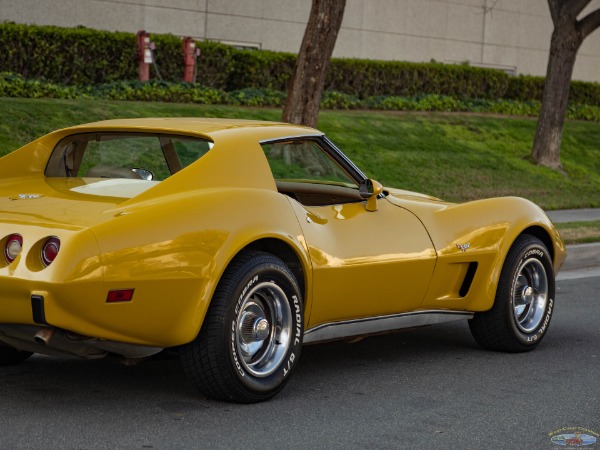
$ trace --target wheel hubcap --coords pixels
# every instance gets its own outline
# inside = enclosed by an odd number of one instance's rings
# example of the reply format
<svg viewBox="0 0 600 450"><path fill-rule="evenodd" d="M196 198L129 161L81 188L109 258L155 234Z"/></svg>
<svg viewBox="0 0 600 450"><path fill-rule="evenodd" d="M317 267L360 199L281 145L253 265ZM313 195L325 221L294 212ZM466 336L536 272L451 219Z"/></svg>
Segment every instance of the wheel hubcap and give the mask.
<svg viewBox="0 0 600 450"><path fill-rule="evenodd" d="M542 321L548 300L548 281L545 269L541 261L535 258L531 258L522 263L517 272L516 281L514 285L512 299L513 313L516 325L522 332L529 333L538 328Z"/></svg>
<svg viewBox="0 0 600 450"><path fill-rule="evenodd" d="M235 330L235 342L237 351L241 358L241 365L252 375L258 377L265 377L271 374L279 367L289 348L292 329L292 313L289 302L285 293L278 285L272 282L264 282L255 286L248 292L243 301L236 319Z"/></svg>

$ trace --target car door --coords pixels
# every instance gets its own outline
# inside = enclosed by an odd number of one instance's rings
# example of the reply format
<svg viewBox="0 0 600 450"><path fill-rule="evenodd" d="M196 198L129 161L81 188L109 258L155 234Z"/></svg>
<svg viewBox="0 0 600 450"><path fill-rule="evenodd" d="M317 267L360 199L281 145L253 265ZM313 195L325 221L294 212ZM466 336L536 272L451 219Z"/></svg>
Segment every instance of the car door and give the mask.
<svg viewBox="0 0 600 450"><path fill-rule="evenodd" d="M322 324L360 318L389 315L418 309L429 285L435 264L435 250L423 225L412 213L387 201L384 197L378 199L376 211L368 211L359 193L357 181L351 167L345 167L343 158L331 153L333 149L327 147L327 142L316 140L297 140L263 145L279 190L292 198L291 202L298 218L311 259L313 271L312 306L307 323L308 329Z"/></svg>

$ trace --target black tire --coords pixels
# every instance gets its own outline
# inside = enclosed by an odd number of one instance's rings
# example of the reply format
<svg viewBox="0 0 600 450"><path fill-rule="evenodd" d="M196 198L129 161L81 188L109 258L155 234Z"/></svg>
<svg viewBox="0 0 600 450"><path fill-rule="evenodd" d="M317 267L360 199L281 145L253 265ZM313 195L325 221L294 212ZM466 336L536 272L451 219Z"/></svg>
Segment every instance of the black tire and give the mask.
<svg viewBox="0 0 600 450"><path fill-rule="evenodd" d="M0 366L12 365L17 364L29 358L33 354L30 352L18 350L14 348L0 344Z"/></svg>
<svg viewBox="0 0 600 450"><path fill-rule="evenodd" d="M277 394L288 381L299 359L303 335L303 310L302 297L295 277L282 260L268 253L254 251L241 254L232 261L218 285L198 336L195 340L181 348L181 360L186 375L202 394L210 398L241 403L252 403L266 400Z"/></svg>
<svg viewBox="0 0 600 450"><path fill-rule="evenodd" d="M550 323L554 307L555 283L552 261L548 250L538 238L530 235L520 235L513 244L508 253L500 276L494 304L491 310L475 314L469 322L471 333L481 347L492 350L511 352L522 352L531 350L538 346L546 334Z"/></svg>

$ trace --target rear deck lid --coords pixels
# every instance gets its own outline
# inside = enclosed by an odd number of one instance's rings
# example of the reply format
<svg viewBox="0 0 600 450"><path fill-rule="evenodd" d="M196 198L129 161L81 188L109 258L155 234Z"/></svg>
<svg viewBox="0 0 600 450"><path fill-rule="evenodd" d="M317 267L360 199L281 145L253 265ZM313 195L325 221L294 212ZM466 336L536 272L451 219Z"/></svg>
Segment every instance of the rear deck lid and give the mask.
<svg viewBox="0 0 600 450"><path fill-rule="evenodd" d="M22 223L34 225L54 226L71 229L86 228L113 218L112 211L123 202L144 192L160 182L154 181L126 179L78 178L49 178L39 175L15 179L0 181L0 223Z"/></svg>

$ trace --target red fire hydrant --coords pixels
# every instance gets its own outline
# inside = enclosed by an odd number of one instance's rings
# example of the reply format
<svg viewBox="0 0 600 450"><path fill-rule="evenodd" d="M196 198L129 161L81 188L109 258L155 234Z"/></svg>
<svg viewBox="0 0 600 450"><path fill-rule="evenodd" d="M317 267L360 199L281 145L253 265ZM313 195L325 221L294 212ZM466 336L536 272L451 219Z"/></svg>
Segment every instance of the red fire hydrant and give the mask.
<svg viewBox="0 0 600 450"><path fill-rule="evenodd" d="M183 75L183 82L195 82L196 74L196 60L199 55L199 50L196 46L194 40L190 37L185 37L182 42L183 46L183 60L184 64Z"/></svg>
<svg viewBox="0 0 600 450"><path fill-rule="evenodd" d="M153 62L152 47L151 49L152 44L150 40L150 36L145 30L140 30L137 34L138 60L138 73L140 81L145 82L149 80L150 66Z"/></svg>

